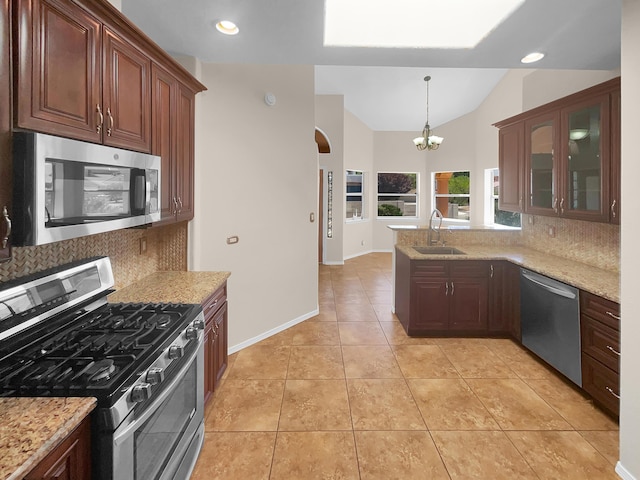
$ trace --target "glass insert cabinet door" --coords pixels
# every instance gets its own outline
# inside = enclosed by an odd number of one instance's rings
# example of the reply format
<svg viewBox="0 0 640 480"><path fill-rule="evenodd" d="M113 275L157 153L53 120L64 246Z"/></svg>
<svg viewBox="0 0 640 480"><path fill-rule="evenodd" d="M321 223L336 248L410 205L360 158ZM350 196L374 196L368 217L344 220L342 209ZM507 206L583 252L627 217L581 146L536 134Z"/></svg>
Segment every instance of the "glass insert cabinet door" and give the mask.
<svg viewBox="0 0 640 480"><path fill-rule="evenodd" d="M573 212L587 212L599 213L603 211L603 200L607 192L609 164L608 143L608 137L601 132L609 132L608 120L609 102L608 96L603 96L600 102L592 102L566 110L563 114L563 145L565 149L563 157L565 161L564 170L564 189L567 197L561 206L561 214L572 216Z"/></svg>
<svg viewBox="0 0 640 480"><path fill-rule="evenodd" d="M557 131L559 124L559 115L552 114L546 116L534 118L526 122L525 133L526 168L528 181L527 188L527 204L524 210L529 213L544 213L557 212L557 198L558 172L556 162L558 161L556 144L557 138Z"/></svg>

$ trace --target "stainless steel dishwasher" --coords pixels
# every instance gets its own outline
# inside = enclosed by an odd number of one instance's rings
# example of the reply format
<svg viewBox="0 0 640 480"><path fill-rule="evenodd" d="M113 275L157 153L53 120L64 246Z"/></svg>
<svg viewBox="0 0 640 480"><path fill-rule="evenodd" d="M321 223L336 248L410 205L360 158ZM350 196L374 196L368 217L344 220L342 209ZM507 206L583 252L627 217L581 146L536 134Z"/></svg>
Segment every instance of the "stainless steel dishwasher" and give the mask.
<svg viewBox="0 0 640 480"><path fill-rule="evenodd" d="M582 386L580 328L579 305L579 292L576 288L555 280L522 268L520 280L521 292L521 322L522 344L579 386Z"/></svg>

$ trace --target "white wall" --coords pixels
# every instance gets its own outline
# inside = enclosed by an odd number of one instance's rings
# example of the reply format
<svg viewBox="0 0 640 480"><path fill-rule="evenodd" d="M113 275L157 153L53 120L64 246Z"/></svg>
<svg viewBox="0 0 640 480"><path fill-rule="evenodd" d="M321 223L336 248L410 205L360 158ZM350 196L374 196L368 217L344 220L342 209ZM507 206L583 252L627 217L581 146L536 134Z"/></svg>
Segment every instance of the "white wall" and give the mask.
<svg viewBox="0 0 640 480"><path fill-rule="evenodd" d="M617 471L627 479L640 479L640 458L638 445L640 441L640 367L640 313L640 298L637 287L640 268L640 257L637 253L637 244L640 237L640 224L634 217L635 196L640 176L637 148L640 119L637 112L640 101L640 57L638 47L640 43L640 3L636 0L624 0L622 11L622 50L621 54L622 90L622 168L621 285L621 396L620 429L620 461Z"/></svg>
<svg viewBox="0 0 640 480"><path fill-rule="evenodd" d="M377 214L377 204L376 200L377 182L376 173L373 169L373 132L361 121L350 112L345 110L344 115L344 163L343 176L346 170L364 171L365 215L364 220L350 221L342 220L344 224L343 249L344 258L347 259L361 255L371 251L373 246L373 235L372 226ZM346 197L343 192L341 200L346 207Z"/></svg>
<svg viewBox="0 0 640 480"><path fill-rule="evenodd" d="M340 95L320 95L315 97L315 119L316 125L328 138L331 150L330 154L319 154L319 166L324 169L325 179L324 183L325 193L324 197L326 202L327 175L329 171L333 172L333 218L332 222L333 228L333 238L326 238L326 226L327 218L325 209L324 224L324 264L343 264L344 206L343 192L345 191L344 162L344 97Z"/></svg>
<svg viewBox="0 0 640 480"><path fill-rule="evenodd" d="M285 324L305 319L317 310L317 224L309 222L309 213L316 213L318 162L317 146L314 140L314 72L312 66L275 66L202 64L201 80L209 89L197 96L195 188L196 215L190 226L190 270L227 270L232 272L228 285L229 305L229 345L232 352L267 332L281 328ZM273 92L277 98L276 106L268 107L263 100L265 92ZM226 238L239 236L239 244L227 245Z"/></svg>

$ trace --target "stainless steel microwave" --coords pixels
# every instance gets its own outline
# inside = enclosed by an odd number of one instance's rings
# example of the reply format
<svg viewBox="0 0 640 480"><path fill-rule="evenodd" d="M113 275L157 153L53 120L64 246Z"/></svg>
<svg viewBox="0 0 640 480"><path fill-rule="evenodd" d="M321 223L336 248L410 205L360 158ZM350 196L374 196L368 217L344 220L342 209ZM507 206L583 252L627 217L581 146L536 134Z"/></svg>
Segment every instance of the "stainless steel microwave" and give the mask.
<svg viewBox="0 0 640 480"><path fill-rule="evenodd" d="M33 132L16 132L13 136L14 178L14 211L13 232L14 246L39 245L119 229L144 225L160 220L161 158L157 156Z"/></svg>

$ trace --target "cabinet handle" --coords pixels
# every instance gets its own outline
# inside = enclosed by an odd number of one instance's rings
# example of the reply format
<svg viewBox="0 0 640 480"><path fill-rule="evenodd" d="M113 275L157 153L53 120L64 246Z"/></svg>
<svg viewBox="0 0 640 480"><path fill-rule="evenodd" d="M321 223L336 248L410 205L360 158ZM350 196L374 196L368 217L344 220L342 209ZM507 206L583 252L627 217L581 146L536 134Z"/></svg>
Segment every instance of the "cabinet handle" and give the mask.
<svg viewBox="0 0 640 480"><path fill-rule="evenodd" d="M494 274L494 268L492 264L490 266L490 278L493 278Z"/></svg>
<svg viewBox="0 0 640 480"><path fill-rule="evenodd" d="M218 299L216 299L212 304L208 306L208 309L210 309L216 306L218 302Z"/></svg>
<svg viewBox="0 0 640 480"><path fill-rule="evenodd" d="M6 232L4 237L2 240L2 249L8 248L7 247L8 241L11 234L12 228L12 223L8 213L7 207L3 205L2 216L6 225Z"/></svg>
<svg viewBox="0 0 640 480"><path fill-rule="evenodd" d="M96 108L98 116L98 121L96 127L96 131L99 135L101 132L104 120L104 117L99 104L98 104Z"/></svg>
<svg viewBox="0 0 640 480"><path fill-rule="evenodd" d="M617 201L614 199L612 203L610 208L612 217L615 218L616 218L616 209L615 209Z"/></svg>
<svg viewBox="0 0 640 480"><path fill-rule="evenodd" d="M553 202L553 206L552 207L555 213L556 213L557 215L558 211L557 205L558 201L557 197L556 197Z"/></svg>
<svg viewBox="0 0 640 480"><path fill-rule="evenodd" d="M109 126L107 129L107 136L111 136L114 124L113 116L112 115L110 109L110 107L108 107L106 111L109 121Z"/></svg>
<svg viewBox="0 0 640 480"><path fill-rule="evenodd" d="M455 283L451 282L451 294L453 297L455 289L454 284Z"/></svg>
<svg viewBox="0 0 640 480"><path fill-rule="evenodd" d="M174 207L173 211L170 213L174 214L177 214L178 207L178 203L177 202L176 197L173 197L173 201Z"/></svg>
<svg viewBox="0 0 640 480"><path fill-rule="evenodd" d="M445 288L446 286L445 295L448 296L449 290L449 286L448 282L445 282Z"/></svg>
<svg viewBox="0 0 640 480"><path fill-rule="evenodd" d="M619 400L620 398L620 396L613 391L610 387L606 386L605 385L605 389L612 395Z"/></svg>
<svg viewBox="0 0 640 480"><path fill-rule="evenodd" d="M562 198L560 202L560 208L561 214L564 214L564 198Z"/></svg>
<svg viewBox="0 0 640 480"><path fill-rule="evenodd" d="M183 204L180 196L178 196L178 205L179 203L178 212L176 213L180 214L182 210L183 206Z"/></svg>
<svg viewBox="0 0 640 480"><path fill-rule="evenodd" d="M522 210L523 199L523 196L521 195L519 199L519 206Z"/></svg>
<svg viewBox="0 0 640 480"><path fill-rule="evenodd" d="M622 355L619 352L609 345L606 345L606 348L618 356Z"/></svg>
<svg viewBox="0 0 640 480"><path fill-rule="evenodd" d="M617 320L621 320L621 317L609 311L604 312L609 316Z"/></svg>

